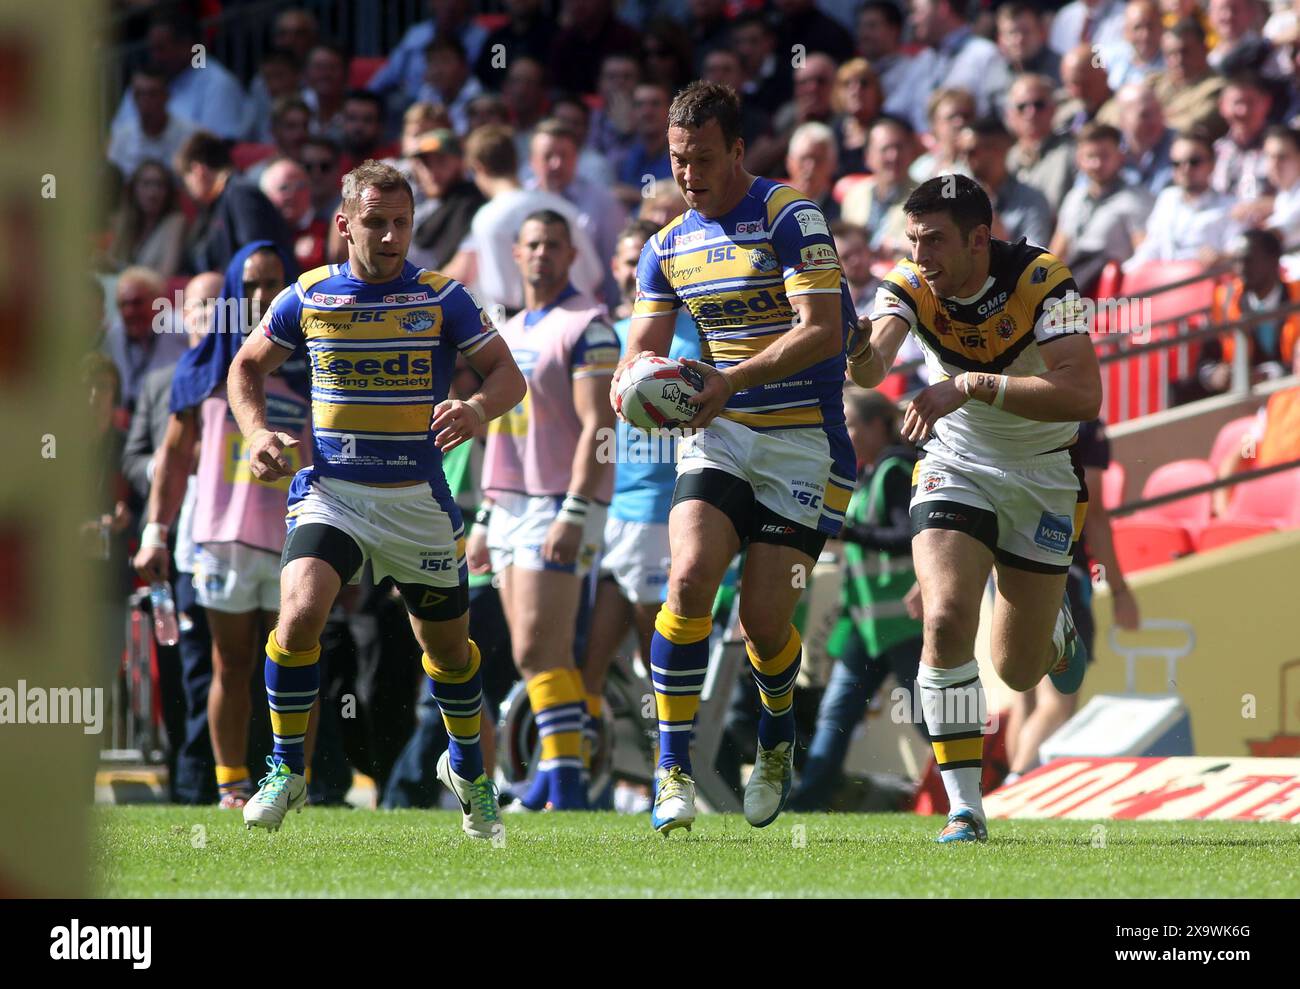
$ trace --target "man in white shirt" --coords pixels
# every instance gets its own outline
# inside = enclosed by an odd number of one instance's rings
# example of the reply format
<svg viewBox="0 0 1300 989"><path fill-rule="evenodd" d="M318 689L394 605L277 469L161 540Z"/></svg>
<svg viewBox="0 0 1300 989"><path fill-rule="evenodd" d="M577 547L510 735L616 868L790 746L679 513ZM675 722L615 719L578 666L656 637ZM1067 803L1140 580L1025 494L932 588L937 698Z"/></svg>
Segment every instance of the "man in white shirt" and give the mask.
<svg viewBox="0 0 1300 989"><path fill-rule="evenodd" d="M512 253L515 240L525 217L539 209L551 209L567 218L577 254L569 279L579 292L594 295L600 292L607 266L597 254L588 235L580 226L577 208L562 196L539 189L524 190L517 179L518 161L510 128L487 124L473 132L465 145L466 161L480 190L490 200L473 217L470 234L450 263L444 269L444 273L474 288L484 306L501 305L511 314L523 307L523 283Z"/></svg>
<svg viewBox="0 0 1300 989"><path fill-rule="evenodd" d="M144 160L152 159L162 162L171 170L174 156L187 136L196 129L193 124L169 112L167 108L168 96L166 77L156 69L146 67L135 70L131 83L131 97L137 112L136 119L114 127L107 156L122 172L124 179L129 179Z"/></svg>
<svg viewBox="0 0 1300 989"><path fill-rule="evenodd" d="M1124 272L1131 272L1152 261L1178 261L1196 259L1211 263L1225 251L1240 228L1229 216L1233 198L1211 188L1210 179L1214 162L1213 145L1203 136L1192 133L1178 136L1172 146L1173 183L1159 194L1146 225L1145 236L1130 259L1123 264Z"/></svg>
<svg viewBox="0 0 1300 989"><path fill-rule="evenodd" d="M1001 70L1005 63L996 45L987 39L976 35L965 19L964 8L957 0L913 0L913 21L915 40L928 46L916 56L905 94L888 94L885 109L892 112L905 106L908 119L919 133L930 126L927 118L930 95L941 86L964 89L975 95L977 116L991 113L993 96L1003 77Z"/></svg>
<svg viewBox="0 0 1300 989"><path fill-rule="evenodd" d="M172 115L228 140L238 140L246 131L247 100L245 92L236 77L203 48L195 49L200 41L194 20L179 14L156 14L152 20L148 35L149 61L166 77L169 94L167 109ZM112 125L114 131L138 122L138 110L129 93L124 95Z"/></svg>
<svg viewBox="0 0 1300 989"><path fill-rule="evenodd" d="M1124 0L1073 0L1058 11L1053 19L1049 36L1049 46L1061 56L1083 43L1104 47L1124 41Z"/></svg>

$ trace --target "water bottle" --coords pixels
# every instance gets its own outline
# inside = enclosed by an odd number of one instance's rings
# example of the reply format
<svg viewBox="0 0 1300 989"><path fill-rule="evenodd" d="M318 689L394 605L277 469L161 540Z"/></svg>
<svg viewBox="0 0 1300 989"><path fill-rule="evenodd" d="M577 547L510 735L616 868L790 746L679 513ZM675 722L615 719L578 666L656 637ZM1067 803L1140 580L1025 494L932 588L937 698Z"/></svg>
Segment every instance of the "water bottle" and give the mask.
<svg viewBox="0 0 1300 989"><path fill-rule="evenodd" d="M150 599L154 625L154 635L158 644L164 646L173 646L177 644L179 637L178 625L174 601L169 585L165 582L153 582L150 588Z"/></svg>

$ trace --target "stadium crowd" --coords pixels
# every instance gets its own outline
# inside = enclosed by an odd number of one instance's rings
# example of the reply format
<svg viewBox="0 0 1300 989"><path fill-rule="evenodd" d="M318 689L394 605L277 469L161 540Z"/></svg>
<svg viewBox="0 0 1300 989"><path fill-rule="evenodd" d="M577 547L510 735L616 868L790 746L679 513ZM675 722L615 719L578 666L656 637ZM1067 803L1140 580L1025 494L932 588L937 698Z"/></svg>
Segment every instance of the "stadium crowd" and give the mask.
<svg viewBox="0 0 1300 989"><path fill-rule="evenodd" d="M386 160L408 179L416 202L410 262L460 280L501 325L526 304L515 244L525 218L547 209L567 221L574 252L568 282L607 308L611 324L630 315L640 245L685 209L667 152L667 110L677 90L696 77L730 85L743 97L747 170L789 183L823 209L857 310L869 310L880 278L908 250L902 204L921 181L955 171L977 180L994 203L993 237L1041 245L1065 260L1085 296L1146 265L1193 261L1223 275L1214 317L1221 322L1300 300L1300 5L1246 0L1086 0L963 4L949 0L567 0L500 0L485 14L473 0L433 0L390 51L357 53L321 28L323 5L253 4L269 42L248 79L193 51L212 36L195 15L238 12L241 3L123 5L121 42L139 42L123 65L126 87L103 136L109 209L95 248L96 289L104 299L88 332L83 374L104 456L98 489L102 516L85 527L117 603L138 579L131 565L164 447L182 442L171 430L174 369L185 351L201 345L228 300L251 307L249 324L297 274L348 258L335 223L342 175L368 159ZM395 589L365 581L341 594L323 639L324 684L312 800L341 801L355 767L376 779L384 806L428 806L437 795L431 767L445 738L430 699L419 697L419 654ZM229 594L184 508L171 534L173 588L182 622L178 647L158 649L172 800L196 804L240 797L237 785L218 785L217 764L256 763L269 747L254 628L209 621L199 597ZM829 685L799 700L805 782L797 806L828 807L850 734L886 673L913 680L920 651L920 608L906 586L887 593L907 606L885 620L848 621ZM896 402L850 389L846 397L863 490L874 491L872 511L851 511L841 545L907 559L907 480L915 453L898 435ZM1081 434L1093 509L1070 585L1076 616L1087 616L1091 561L1105 565L1121 625L1139 620L1112 546L1099 486L1110 457L1103 424L1094 421ZM490 574L473 575L473 636L483 650L486 695L499 705L518 676ZM1253 326L1250 361L1254 381L1300 372L1300 313ZM1019 714L1025 743L1011 746L1009 770L1033 767L1038 742L1069 715L1069 702L1045 683ZM1233 340L1205 344L1192 374L1174 385L1175 401L1191 401L1228 390ZM478 450L447 465L467 523L478 504ZM882 392L894 401L926 382L911 341ZM212 717L251 721L252 743L214 754ZM743 677L728 717L739 727L757 715L758 691ZM206 420L192 462L201 471L224 433ZM735 729L731 763L752 762L752 730ZM243 610L273 622L275 601L252 596ZM260 287L247 266L253 256L271 260ZM116 618L110 663L125 644ZM848 584L844 616L863 603ZM584 610L574 654L587 649ZM355 716L337 716L344 697L354 698Z"/></svg>

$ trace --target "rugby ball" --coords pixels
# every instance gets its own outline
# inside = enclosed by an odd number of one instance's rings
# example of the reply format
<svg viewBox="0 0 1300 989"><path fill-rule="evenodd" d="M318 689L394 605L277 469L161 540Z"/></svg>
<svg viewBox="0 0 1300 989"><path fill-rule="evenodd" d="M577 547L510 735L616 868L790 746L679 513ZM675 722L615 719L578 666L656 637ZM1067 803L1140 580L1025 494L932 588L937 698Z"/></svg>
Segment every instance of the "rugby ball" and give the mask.
<svg viewBox="0 0 1300 989"><path fill-rule="evenodd" d="M653 356L640 358L623 370L615 389L615 411L633 427L644 430L677 428L694 418L697 408L686 400L703 390L703 377L695 370L672 358Z"/></svg>

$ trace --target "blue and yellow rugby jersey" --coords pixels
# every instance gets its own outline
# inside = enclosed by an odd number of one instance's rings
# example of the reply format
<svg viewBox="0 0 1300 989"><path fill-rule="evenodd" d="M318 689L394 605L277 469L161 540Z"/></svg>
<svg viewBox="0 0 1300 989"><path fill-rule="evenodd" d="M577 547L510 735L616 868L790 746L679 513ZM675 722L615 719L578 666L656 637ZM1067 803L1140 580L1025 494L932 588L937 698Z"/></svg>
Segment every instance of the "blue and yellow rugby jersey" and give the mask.
<svg viewBox="0 0 1300 989"><path fill-rule="evenodd" d="M463 285L444 275L407 263L398 278L385 284L370 284L353 277L347 264L322 266L306 273L275 297L260 327L271 341L290 350L305 345L311 377L314 474L361 483L429 481L439 493L445 493L442 459L429 428L436 404L446 399L458 352L469 357L497 335L490 319Z"/></svg>
<svg viewBox="0 0 1300 989"><path fill-rule="evenodd" d="M1039 349L1065 336L1089 332L1085 308L1069 269L1055 256L1022 240L1014 244L994 239L990 241L990 273L982 289L969 299L941 299L936 297L915 262L900 260L880 286L870 317L875 320L894 315L906 321L922 348L932 383L966 371L983 371L1016 377L1041 375L1047 369ZM1060 449L1073 442L1078 432L1078 422L1046 422L1028 419L983 402L971 401L935 422L934 436L951 451L980 462L1016 460Z"/></svg>
<svg viewBox="0 0 1300 989"><path fill-rule="evenodd" d="M764 178L755 178L745 198L728 214L711 220L690 209L662 229L643 248L637 272L637 295L632 318L656 315L686 306L700 329L703 360L721 370L758 354L791 329L794 313L789 298L805 294L838 294L841 302L843 336L856 324L856 313L825 218L817 206L793 188ZM845 356L842 352L785 379L740 391L730 399L721 416L757 430L842 427ZM851 479L855 473L851 457L841 472ZM836 443L831 448L839 467Z"/></svg>

